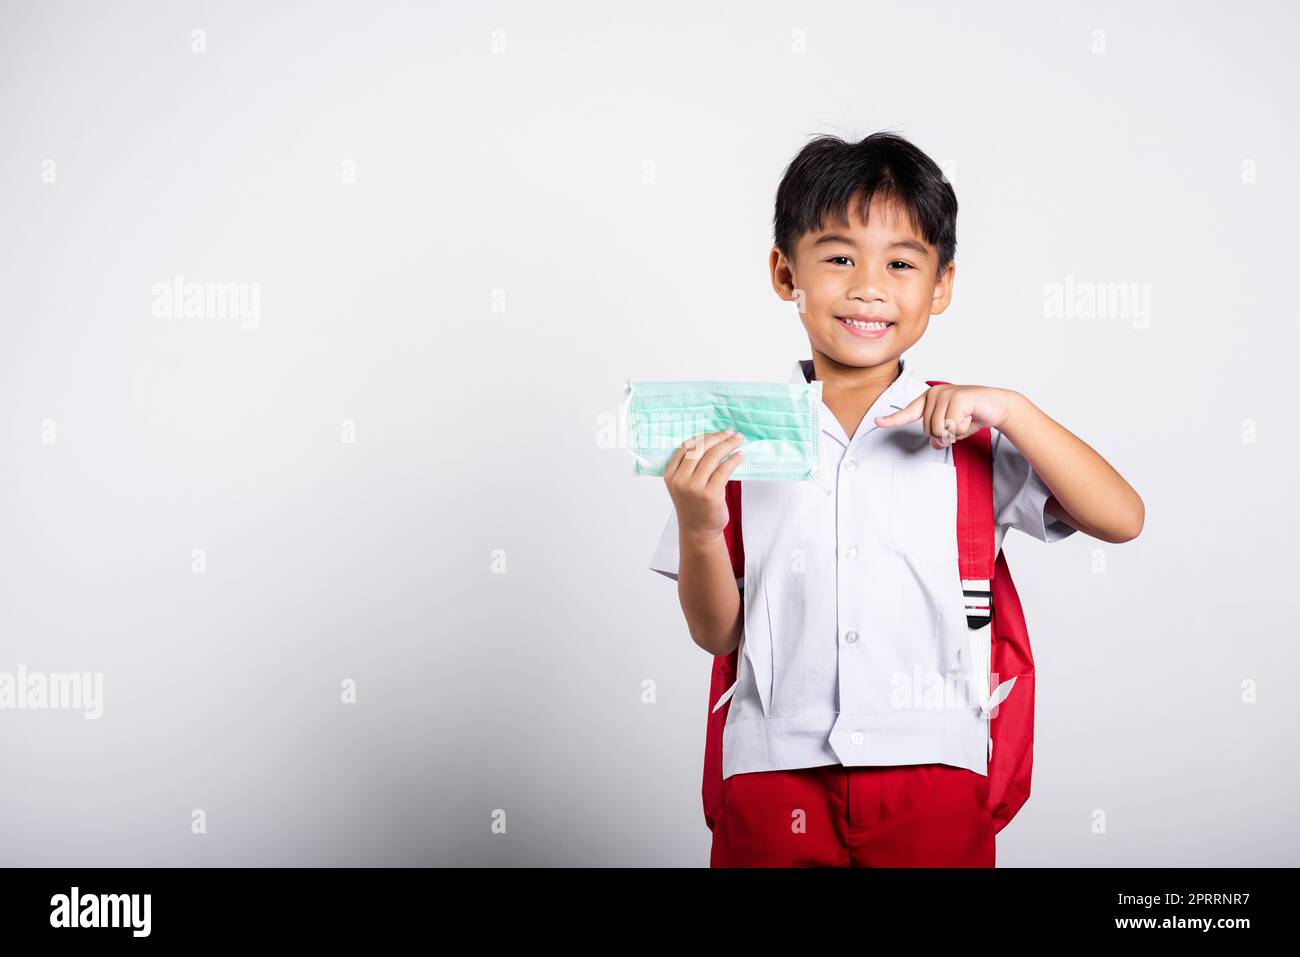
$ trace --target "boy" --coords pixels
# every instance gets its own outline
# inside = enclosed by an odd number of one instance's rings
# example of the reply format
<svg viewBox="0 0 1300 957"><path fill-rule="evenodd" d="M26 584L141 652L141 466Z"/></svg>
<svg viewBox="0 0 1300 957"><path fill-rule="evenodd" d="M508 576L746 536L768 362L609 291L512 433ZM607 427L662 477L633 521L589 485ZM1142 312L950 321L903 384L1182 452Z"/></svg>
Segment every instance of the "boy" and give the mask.
<svg viewBox="0 0 1300 957"><path fill-rule="evenodd" d="M828 135L810 142L789 166L778 189L770 272L779 297L797 302L813 357L796 363L790 380L823 382L823 452L832 495L810 482L744 482L742 575L729 557L727 483L744 455L743 436L717 432L696 436L675 450L663 476L674 506L650 568L677 580L680 601L693 641L714 656L742 652L723 734L723 792L713 817L712 866L994 866L994 826L988 810L987 721L975 707L925 708L898 696L919 675L951 676L972 671L955 536L957 496L951 445L984 428L992 429L995 553L1008 526L1050 543L1079 531L1113 544L1137 537L1145 519L1140 496L1100 455L1014 390L974 385L934 385L901 358L953 297L956 203L954 191L931 159L899 135L876 133L853 145Z"/></svg>

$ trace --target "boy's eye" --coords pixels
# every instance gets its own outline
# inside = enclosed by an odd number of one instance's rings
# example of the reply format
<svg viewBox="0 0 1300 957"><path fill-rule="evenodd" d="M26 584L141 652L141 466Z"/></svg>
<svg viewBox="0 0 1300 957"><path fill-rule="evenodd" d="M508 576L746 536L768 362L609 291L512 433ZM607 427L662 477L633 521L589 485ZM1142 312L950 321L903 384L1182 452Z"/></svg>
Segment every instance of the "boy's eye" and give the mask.
<svg viewBox="0 0 1300 957"><path fill-rule="evenodd" d="M833 262L837 262L835 261L840 260L848 261L848 257L844 256L836 256L831 258L827 261Z"/></svg>

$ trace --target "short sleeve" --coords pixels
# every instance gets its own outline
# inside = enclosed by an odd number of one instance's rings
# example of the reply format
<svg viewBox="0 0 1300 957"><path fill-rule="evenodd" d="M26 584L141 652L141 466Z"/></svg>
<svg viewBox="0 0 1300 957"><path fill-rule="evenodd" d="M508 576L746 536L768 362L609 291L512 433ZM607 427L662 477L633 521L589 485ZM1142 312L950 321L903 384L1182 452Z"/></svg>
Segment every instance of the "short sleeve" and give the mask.
<svg viewBox="0 0 1300 957"><path fill-rule="evenodd" d="M675 581L678 579L679 559L679 538L677 518L675 508L670 508L669 515L659 542L649 566L651 570L658 572Z"/></svg>
<svg viewBox="0 0 1300 957"><path fill-rule="evenodd" d="M993 483L995 523L1000 532L1009 527L1016 528L1038 540L1049 543L1061 540L1076 532L1075 528L1045 512L1046 501L1052 493L1024 456L1005 435L995 429L993 433Z"/></svg>

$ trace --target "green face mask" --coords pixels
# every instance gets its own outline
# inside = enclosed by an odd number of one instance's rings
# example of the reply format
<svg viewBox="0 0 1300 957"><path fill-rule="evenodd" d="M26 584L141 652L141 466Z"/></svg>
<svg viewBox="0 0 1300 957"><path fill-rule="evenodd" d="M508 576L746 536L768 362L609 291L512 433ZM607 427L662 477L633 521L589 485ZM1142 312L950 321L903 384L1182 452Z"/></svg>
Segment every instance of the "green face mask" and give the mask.
<svg viewBox="0 0 1300 957"><path fill-rule="evenodd" d="M734 480L812 480L829 493L830 489L822 468L821 441L822 380L805 383L753 383L714 381L636 382L626 381L621 427L627 438L627 447L636 461L634 474L661 476L674 451L688 439L705 433L734 429L746 438L739 448L746 454L730 478Z"/></svg>

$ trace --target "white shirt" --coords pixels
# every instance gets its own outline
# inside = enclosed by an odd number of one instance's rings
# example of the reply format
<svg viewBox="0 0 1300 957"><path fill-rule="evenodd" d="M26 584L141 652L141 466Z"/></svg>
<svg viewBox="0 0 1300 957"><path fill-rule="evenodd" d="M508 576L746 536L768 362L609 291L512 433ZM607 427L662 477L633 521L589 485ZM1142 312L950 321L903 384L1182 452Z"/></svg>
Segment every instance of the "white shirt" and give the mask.
<svg viewBox="0 0 1300 957"><path fill-rule="evenodd" d="M741 533L746 563L740 585L745 617L737 680L723 735L723 775L839 764L848 766L944 763L987 774L988 718L975 699L960 693L979 669L971 646L959 569L956 531L957 487L951 448L932 449L920 420L894 429L875 426L874 418L902 409L929 387L900 360L901 373L868 410L851 439L831 410L822 403L823 453L831 494L809 481L742 481ZM1047 543L1062 540L1076 529L1043 513L1050 491L1007 437L992 429L995 555L1009 526ZM676 581L680 549L675 509L671 511L649 568ZM811 359L796 362L789 382L812 381Z"/></svg>

